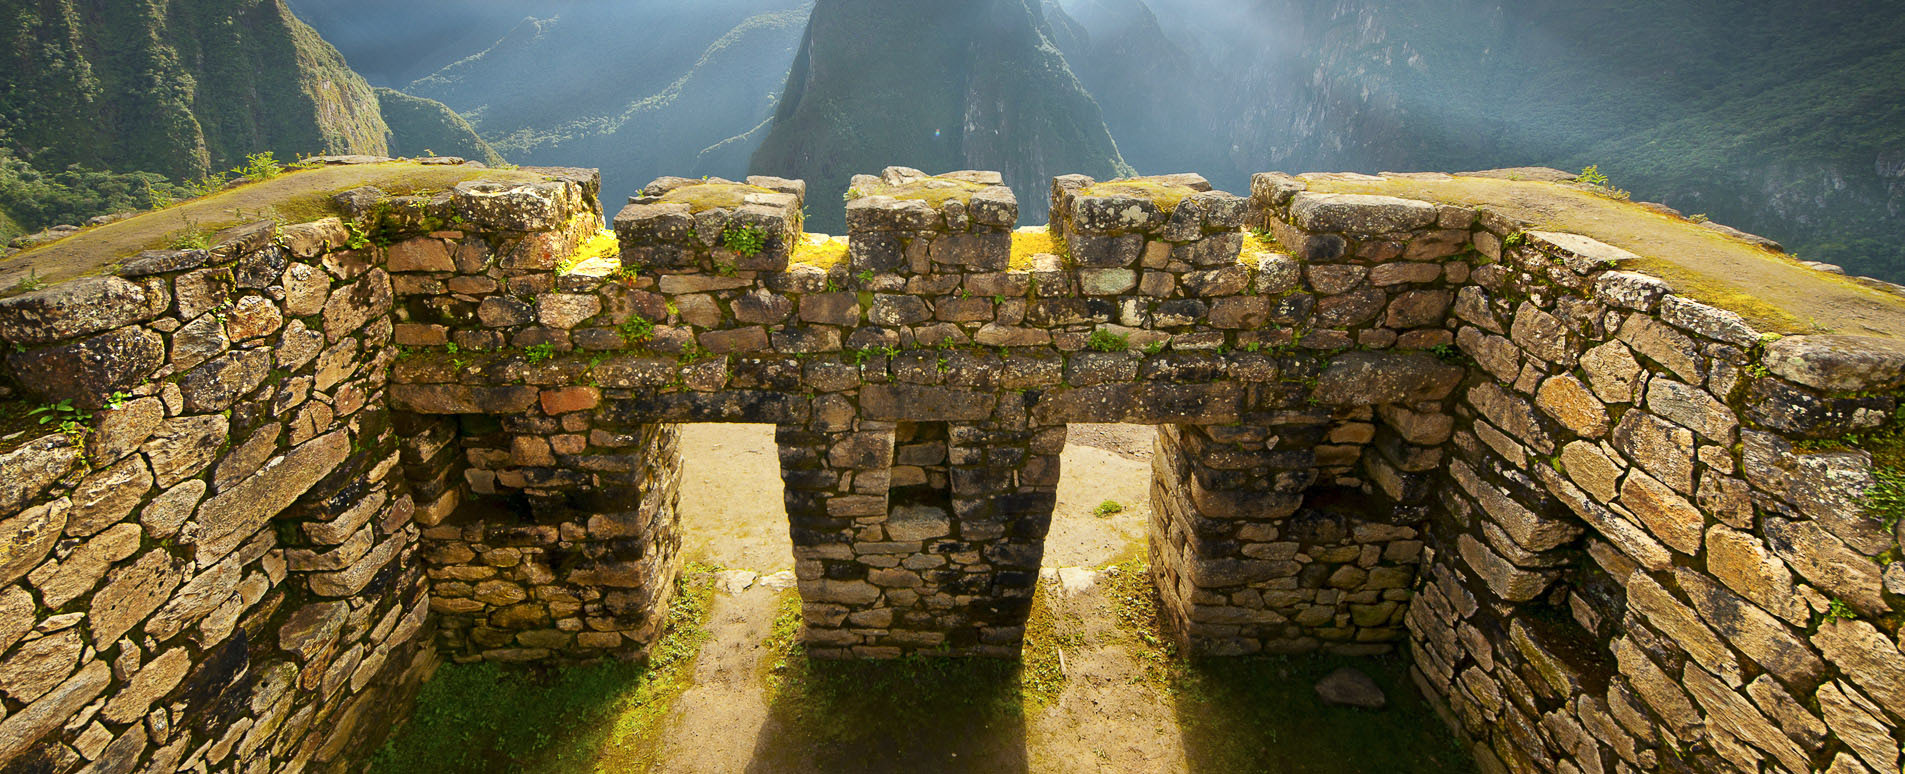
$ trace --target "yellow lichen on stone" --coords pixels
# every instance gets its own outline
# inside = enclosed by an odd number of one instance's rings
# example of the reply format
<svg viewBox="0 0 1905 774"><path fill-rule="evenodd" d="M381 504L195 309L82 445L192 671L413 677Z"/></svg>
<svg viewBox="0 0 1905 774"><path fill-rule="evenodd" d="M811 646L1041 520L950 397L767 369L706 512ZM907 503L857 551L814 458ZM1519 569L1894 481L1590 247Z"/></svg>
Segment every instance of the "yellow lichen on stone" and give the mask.
<svg viewBox="0 0 1905 774"><path fill-rule="evenodd" d="M771 189L740 183L702 183L674 189L659 198L664 202L688 204L692 213L713 209L733 209L744 205L749 195L776 193Z"/></svg>
<svg viewBox="0 0 1905 774"><path fill-rule="evenodd" d="M1278 245L1273 242L1266 242L1255 232L1244 230L1243 243L1239 256L1239 263L1248 266L1253 269L1260 268L1262 261L1270 255L1277 252Z"/></svg>
<svg viewBox="0 0 1905 774"><path fill-rule="evenodd" d="M847 260L849 253L849 244L847 238L815 233L804 233L789 260L790 264L810 266L821 269L828 269Z"/></svg>
<svg viewBox="0 0 1905 774"><path fill-rule="evenodd" d="M1162 212L1171 213L1185 199L1198 192L1187 186L1160 182L1152 179L1136 178L1127 180L1115 180L1096 184L1077 191L1077 196L1126 196L1143 198L1152 201Z"/></svg>
<svg viewBox="0 0 1905 774"><path fill-rule="evenodd" d="M577 274L589 276L604 276L620 269L620 249L618 237L612 230L601 229L580 244L573 255L558 264L556 274Z"/></svg>
<svg viewBox="0 0 1905 774"><path fill-rule="evenodd" d="M1044 227L1030 227L1016 230L1012 233L1010 257L1008 266L1010 271L1027 271L1033 269L1035 256L1042 254L1058 254L1059 250L1048 229Z"/></svg>

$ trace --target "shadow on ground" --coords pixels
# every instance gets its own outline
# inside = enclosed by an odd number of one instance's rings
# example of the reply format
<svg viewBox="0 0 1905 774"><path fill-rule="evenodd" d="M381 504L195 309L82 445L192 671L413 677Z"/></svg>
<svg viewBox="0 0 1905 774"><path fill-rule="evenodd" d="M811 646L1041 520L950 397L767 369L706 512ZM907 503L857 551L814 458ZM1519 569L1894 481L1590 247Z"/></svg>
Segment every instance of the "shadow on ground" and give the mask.
<svg viewBox="0 0 1905 774"><path fill-rule="evenodd" d="M1019 663L977 658L907 658L891 661L809 661L797 648L775 669L768 721L757 738L748 774L819 771L884 772L976 772L1020 774L1028 771L1025 717L1021 699Z"/></svg>
<svg viewBox="0 0 1905 774"><path fill-rule="evenodd" d="M1407 678L1407 663L1402 657L1337 657L1318 655L1195 660L1185 665L1176 680L1176 711L1189 771L1195 774L1274 772L1278 774L1359 774L1365 772L1473 773L1475 764ZM1313 686L1326 675L1343 666L1354 667L1373 678L1388 698L1388 707L1375 711L1328 705L1320 700Z"/></svg>

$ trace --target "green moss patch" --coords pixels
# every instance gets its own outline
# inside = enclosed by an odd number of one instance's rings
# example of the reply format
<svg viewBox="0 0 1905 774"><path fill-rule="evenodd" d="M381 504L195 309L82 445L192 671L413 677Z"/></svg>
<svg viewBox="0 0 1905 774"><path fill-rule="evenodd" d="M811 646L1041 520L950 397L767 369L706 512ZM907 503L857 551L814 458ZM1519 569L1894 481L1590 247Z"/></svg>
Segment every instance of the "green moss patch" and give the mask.
<svg viewBox="0 0 1905 774"><path fill-rule="evenodd" d="M664 202L688 204L691 211L696 213L713 209L733 209L744 205L747 195L776 193L770 189L741 183L702 183L677 188L666 193L659 199Z"/></svg>
<svg viewBox="0 0 1905 774"><path fill-rule="evenodd" d="M1641 260L1623 268L1665 279L1683 296L1738 313L1765 333L1835 333L1905 338L1905 299L1812 269L1789 257L1676 217L1574 187L1547 183L1466 176L1380 179L1318 176L1307 178L1310 190L1320 192L1386 195L1428 201L1486 207L1506 216L1531 223L1535 229L1577 233L1632 252Z"/></svg>
<svg viewBox="0 0 1905 774"><path fill-rule="evenodd" d="M868 188L854 188L849 191L849 200L863 196L885 196L897 199L923 201L935 209L942 207L946 202L956 200L968 203L973 195L990 187L982 184L940 177L931 177L908 182L897 186L879 185Z"/></svg>
<svg viewBox="0 0 1905 774"><path fill-rule="evenodd" d="M1198 192L1187 186L1167 183L1145 178L1110 181L1093 185L1077 191L1079 196L1122 196L1143 198L1153 202L1162 212L1171 213L1186 198Z"/></svg>
<svg viewBox="0 0 1905 774"><path fill-rule="evenodd" d="M371 771L550 772L645 771L654 765L664 718L692 679L694 657L708 637L706 623L713 590L712 567L692 565L678 585L662 637L651 647L648 663L610 663L581 667L514 667L485 663L443 666L422 689L412 719L371 759Z"/></svg>
<svg viewBox="0 0 1905 774"><path fill-rule="evenodd" d="M113 262L145 250L167 247L183 236L208 235L217 230L256 221L275 219L287 223L307 222L340 214L330 199L338 193L369 185L399 196L449 189L462 182L476 179L535 183L545 176L525 171L395 162L380 164L332 166L296 171L82 231L71 237L16 254L0 263L0 288L12 287L30 273L50 284L95 273Z"/></svg>

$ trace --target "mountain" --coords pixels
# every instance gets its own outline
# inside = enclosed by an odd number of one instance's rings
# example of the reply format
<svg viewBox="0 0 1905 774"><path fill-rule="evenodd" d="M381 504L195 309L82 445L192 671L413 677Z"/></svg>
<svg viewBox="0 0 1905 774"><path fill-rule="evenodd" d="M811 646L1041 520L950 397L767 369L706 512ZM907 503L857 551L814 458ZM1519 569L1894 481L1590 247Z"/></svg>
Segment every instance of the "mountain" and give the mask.
<svg viewBox="0 0 1905 774"><path fill-rule="evenodd" d="M807 0L699 0L694 3L633 0L622 2L502 2L480 4L496 18L507 11L525 11L495 36L402 87L405 92L441 101L469 119L476 131L499 152L518 163L599 167L604 175L604 199L612 205L661 175L741 175L759 135L750 133L767 120L783 83L811 3ZM411 28L379 37L363 29L383 26L367 19L417 20L426 34L453 29L434 16L403 7L344 13L365 4L360 0L298 0L300 7L311 9L325 33L356 42L345 50L352 63L384 56L383 46L403 45L422 34Z"/></svg>
<svg viewBox="0 0 1905 774"><path fill-rule="evenodd" d="M1225 150L1226 164L1199 169L1221 187L1240 190L1254 170L1451 170L1530 165L1580 169L1592 163L1636 195L1781 240L1805 258L1842 264L1849 271L1905 282L1905 112L1896 84L1905 79L1905 19L1894 0L1854 0L1814 6L1761 0L1641 0L1619 3L1477 0L1065 0L1092 45L1111 36L1127 41L1127 54L1107 60L1067 52L1085 83L1093 84L1128 160L1146 170L1177 159L1151 149L1188 129L1121 123L1102 83L1126 83L1135 98L1174 99L1172 80L1126 75L1133 68L1203 72L1220 96L1194 129Z"/></svg>
<svg viewBox="0 0 1905 774"><path fill-rule="evenodd" d="M413 96L387 88L377 87L375 91L382 115L391 132L390 153L395 156L416 157L435 155L457 156L494 165L504 164L503 157L481 138L464 118L440 102Z"/></svg>
<svg viewBox="0 0 1905 774"><path fill-rule="evenodd" d="M806 179L817 203L844 192L853 173L877 173L887 165L903 165L936 172L968 168L1000 171L1019 195L1022 219L1043 222L1050 176L1071 172L1110 178L1127 170L1100 111L1051 40L1054 33L1034 0L971 0L957 4L921 0L817 0L773 119L750 165L750 172ZM817 229L840 229L843 215L837 205L812 207L811 221Z"/></svg>
<svg viewBox="0 0 1905 774"><path fill-rule="evenodd" d="M343 58L278 0L149 0L110 4L80 0L38 0L14 6L0 21L0 128L21 156L40 169L62 169L75 164L94 169L156 172L175 179L193 178L242 163L246 154L269 150L288 160L299 153L385 153L387 129L371 87L345 65Z"/></svg>
<svg viewBox="0 0 1905 774"><path fill-rule="evenodd" d="M338 0L285 0L297 15L344 53L352 68L373 85L399 89L490 46L526 17L550 15L592 0Z"/></svg>

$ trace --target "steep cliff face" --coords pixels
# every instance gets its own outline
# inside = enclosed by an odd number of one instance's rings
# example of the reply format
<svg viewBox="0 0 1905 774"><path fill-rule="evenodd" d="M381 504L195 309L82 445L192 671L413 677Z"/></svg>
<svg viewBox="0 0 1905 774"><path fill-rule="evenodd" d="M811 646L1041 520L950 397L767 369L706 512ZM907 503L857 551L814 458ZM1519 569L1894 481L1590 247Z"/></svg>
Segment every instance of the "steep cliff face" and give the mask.
<svg viewBox="0 0 1905 774"><path fill-rule="evenodd" d="M1235 188L1253 171L1455 169L1535 164L1575 169L1594 163L1634 194L1781 239L1808 258L1844 264L1848 270L1905 281L1905 246L1899 243L1901 192L1898 158L1905 155L1905 107L1894 86L1905 74L1905 19L1885 0L1858 0L1815 7L1759 0L1699 0L1683 3L1609 3L1376 0L1269 0L1246 4L1201 0L1146 0L1188 62L1207 57L1224 95L1214 125L1231 163L1204 172L1220 185ZM1085 9L1121 6L1105 0L1070 0L1067 4L1094 40L1134 15L1094 15ZM1119 130L1120 146L1143 168L1145 140Z"/></svg>
<svg viewBox="0 0 1905 774"><path fill-rule="evenodd" d="M1140 0L1077 0L1069 11L1053 0L1044 0L1045 13L1055 33L1054 40L1082 82L1101 107L1105 121L1125 160L1143 174L1217 171L1229 167L1228 144L1220 139L1194 136L1201 129L1222 123L1223 80L1194 42L1183 46L1168 35L1153 11Z"/></svg>
<svg viewBox="0 0 1905 774"><path fill-rule="evenodd" d="M916 0L818 0L772 123L750 166L751 172L807 179L816 200L843 194L849 177L899 163L933 172L970 168L1000 170L1019 196L1023 221L1043 222L1050 176L1076 172L1108 178L1127 170L1096 105L1055 46L1040 7L1025 0L977 0L959 5ZM814 217L815 228L840 229L839 212L821 209Z"/></svg>
<svg viewBox="0 0 1905 774"><path fill-rule="evenodd" d="M504 163L504 159L486 142L479 137L467 120L442 103L378 86L375 90L383 119L390 128L389 150L392 155L404 157L441 156L457 156L496 165Z"/></svg>
<svg viewBox="0 0 1905 774"><path fill-rule="evenodd" d="M439 100L467 116L480 134L502 154L520 163L597 167L603 171L605 201L624 199L657 176L691 174L740 175L758 138L747 134L766 120L785 77L810 4L807 0L706 0L689 4L652 0L611 3L530 4L509 2L501 5L531 8L538 18L524 18L497 39L405 87L406 92ZM314 6L351 0L301 0Z"/></svg>
<svg viewBox="0 0 1905 774"><path fill-rule="evenodd" d="M75 163L98 169L155 171L175 178L194 177L238 164L246 154L268 149L287 159L299 153L384 153L387 128L370 85L348 68L340 54L294 16L281 0L24 0L0 17L0 129L38 168L55 170Z"/></svg>

